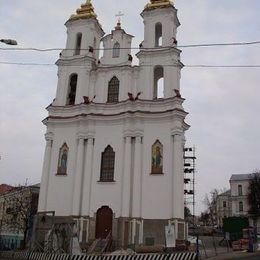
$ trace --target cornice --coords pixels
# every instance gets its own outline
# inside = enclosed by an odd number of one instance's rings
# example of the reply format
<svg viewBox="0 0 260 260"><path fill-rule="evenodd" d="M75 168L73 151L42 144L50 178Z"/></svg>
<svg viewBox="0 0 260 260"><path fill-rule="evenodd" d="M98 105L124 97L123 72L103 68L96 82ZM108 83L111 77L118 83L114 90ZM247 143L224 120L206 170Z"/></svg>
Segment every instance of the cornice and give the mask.
<svg viewBox="0 0 260 260"><path fill-rule="evenodd" d="M164 112L173 109L178 109L184 111L182 104L186 100L177 96L165 99L149 100L139 99L135 101L130 101L129 99L115 103L97 103L93 102L89 104L85 104L83 103L71 106L53 106L51 105L46 108L49 112L49 116L68 117L83 114L92 114L105 115L103 116L110 115L114 115L123 113L128 111L131 112L142 111L140 112L159 113Z"/></svg>
<svg viewBox="0 0 260 260"><path fill-rule="evenodd" d="M168 54L172 52L177 53L179 56L182 52L183 51L179 49L174 46L161 46L163 47L149 48L140 48L139 52L135 54L138 57L142 55L147 55L164 54Z"/></svg>
<svg viewBox="0 0 260 260"><path fill-rule="evenodd" d="M95 58L91 57L92 56L82 55L76 55L72 56L62 56L62 58L58 59L55 64L58 66L71 66L75 65L76 66L81 65L85 67L92 67L92 63L95 62Z"/></svg>
<svg viewBox="0 0 260 260"><path fill-rule="evenodd" d="M80 114L73 116L67 116L62 117L58 116L50 116L43 120L44 125L59 124L70 124L70 123L74 124L80 122L87 122L90 120L97 122L102 122L106 124L107 121L111 124L117 124L122 121L126 119L131 119L136 120L141 119L147 121L151 121L149 120L161 122L166 121L171 122L175 118L183 122L187 114L189 114L184 111L179 109L174 109L166 111L153 113L155 112L133 111L135 112L127 111L116 114L106 114L108 115L91 113L92 114Z"/></svg>

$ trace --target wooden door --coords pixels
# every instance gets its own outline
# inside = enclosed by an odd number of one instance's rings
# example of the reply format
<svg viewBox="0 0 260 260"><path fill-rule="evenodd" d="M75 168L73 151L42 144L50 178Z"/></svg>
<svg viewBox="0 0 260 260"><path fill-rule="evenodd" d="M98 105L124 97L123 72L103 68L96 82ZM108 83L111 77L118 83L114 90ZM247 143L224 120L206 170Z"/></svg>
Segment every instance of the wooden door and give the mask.
<svg viewBox="0 0 260 260"><path fill-rule="evenodd" d="M107 206L103 206L99 209L98 210L96 216L96 238L98 238L105 239L110 232L111 230L111 236L112 234L112 229L113 213L111 209Z"/></svg>

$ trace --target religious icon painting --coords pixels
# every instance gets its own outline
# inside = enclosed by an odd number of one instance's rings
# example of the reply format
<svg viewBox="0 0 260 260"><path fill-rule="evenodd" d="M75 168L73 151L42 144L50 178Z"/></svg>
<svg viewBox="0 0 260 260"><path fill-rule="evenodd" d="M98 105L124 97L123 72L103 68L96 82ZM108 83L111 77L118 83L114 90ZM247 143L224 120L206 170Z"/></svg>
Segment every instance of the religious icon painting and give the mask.
<svg viewBox="0 0 260 260"><path fill-rule="evenodd" d="M59 154L58 168L57 175L66 175L67 173L67 169L68 153L69 149L66 143L64 143L60 149Z"/></svg>
<svg viewBox="0 0 260 260"><path fill-rule="evenodd" d="M163 146L159 140L155 140L157 141L152 145L152 162L151 169L152 167L151 174L163 174Z"/></svg>

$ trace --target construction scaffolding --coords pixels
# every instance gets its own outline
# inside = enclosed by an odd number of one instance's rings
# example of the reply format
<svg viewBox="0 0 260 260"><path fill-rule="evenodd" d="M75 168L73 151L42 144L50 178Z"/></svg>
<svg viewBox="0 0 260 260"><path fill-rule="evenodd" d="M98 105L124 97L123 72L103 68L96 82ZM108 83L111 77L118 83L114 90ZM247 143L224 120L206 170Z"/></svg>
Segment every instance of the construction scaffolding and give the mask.
<svg viewBox="0 0 260 260"><path fill-rule="evenodd" d="M196 166L195 162L196 160L195 147L185 147L184 150L184 190L185 206L188 207L189 205L193 205L192 206L193 223L195 226L195 178Z"/></svg>

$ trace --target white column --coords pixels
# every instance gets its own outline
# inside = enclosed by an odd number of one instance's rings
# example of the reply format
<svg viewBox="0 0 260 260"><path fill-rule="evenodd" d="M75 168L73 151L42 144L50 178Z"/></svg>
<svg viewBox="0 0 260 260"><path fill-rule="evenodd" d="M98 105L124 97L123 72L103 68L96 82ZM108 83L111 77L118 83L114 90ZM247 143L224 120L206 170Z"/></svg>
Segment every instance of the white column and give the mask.
<svg viewBox="0 0 260 260"><path fill-rule="evenodd" d="M76 170L74 180L74 184L73 203L73 208L72 212L73 216L78 216L80 215L81 195L82 183L83 165L84 145L84 138L83 136L79 136L79 138L77 152Z"/></svg>
<svg viewBox="0 0 260 260"><path fill-rule="evenodd" d="M133 182L133 192L132 196L133 200L132 207L132 217L137 217L137 218L141 217L141 199L142 201L141 194L141 148L141 138L142 137L138 136L135 138L135 142L134 161L134 170L133 177L134 175Z"/></svg>
<svg viewBox="0 0 260 260"><path fill-rule="evenodd" d="M131 232L132 230L131 239L131 243L134 244L135 244L136 229L136 219L133 219L131 225L132 223L132 228Z"/></svg>
<svg viewBox="0 0 260 260"><path fill-rule="evenodd" d="M130 195L131 189L131 138L132 137L129 136L125 137L125 142L124 161L123 174L121 196L122 200L121 201L121 213L122 217L129 217L130 215L130 201L131 193Z"/></svg>
<svg viewBox="0 0 260 260"><path fill-rule="evenodd" d="M43 166L42 173L40 191L39 200L38 211L46 211L47 205L48 185L49 181L50 169L51 156L52 148L52 144L53 134L51 133L47 133L45 136L46 141L46 145L45 149Z"/></svg>
<svg viewBox="0 0 260 260"><path fill-rule="evenodd" d="M183 219L184 217L184 179L183 166L184 168L183 161L183 144L182 133L178 132L173 135L173 188L172 186L173 194L173 218L179 218Z"/></svg>
<svg viewBox="0 0 260 260"><path fill-rule="evenodd" d="M85 167L83 183L83 190L82 203L81 214L84 216L89 216L90 208L91 191L92 175L93 155L94 139L92 138L88 138L87 143L87 147L85 161Z"/></svg>

